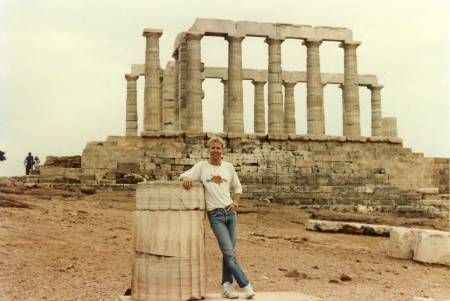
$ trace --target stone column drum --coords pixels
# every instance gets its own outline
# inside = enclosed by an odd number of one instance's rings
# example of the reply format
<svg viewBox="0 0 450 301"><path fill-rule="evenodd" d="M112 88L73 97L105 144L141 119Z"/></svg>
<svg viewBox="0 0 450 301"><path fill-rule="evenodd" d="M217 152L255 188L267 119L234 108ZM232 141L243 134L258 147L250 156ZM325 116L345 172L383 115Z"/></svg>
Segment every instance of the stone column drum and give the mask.
<svg viewBox="0 0 450 301"><path fill-rule="evenodd" d="M127 86L126 109L126 136L137 136L138 123L137 108L137 81L139 77L136 75L126 74L125 77L127 81Z"/></svg>
<svg viewBox="0 0 450 301"><path fill-rule="evenodd" d="M193 132L203 132L202 106L202 99L203 95L202 86L202 74L201 51L201 40L203 36L201 34L188 32L186 34L188 63L187 70L187 105L186 103L187 111L187 118L186 130Z"/></svg>
<svg viewBox="0 0 450 301"><path fill-rule="evenodd" d="M394 117L386 117L382 118L382 136L387 137L398 137L397 130L397 119Z"/></svg>
<svg viewBox="0 0 450 301"><path fill-rule="evenodd" d="M223 85L223 91L224 95L223 104L223 131L224 133L228 132L229 118L229 108L228 89L228 80L226 80L222 79L221 82Z"/></svg>
<svg viewBox="0 0 450 301"><path fill-rule="evenodd" d="M344 49L344 74L343 97L343 136L361 136L360 123L359 91L358 84L357 59L356 53L356 49L360 44L360 42L354 41L340 43L340 47Z"/></svg>
<svg viewBox="0 0 450 301"><path fill-rule="evenodd" d="M202 184L194 183L193 189L187 190L181 187L180 182L159 181L139 184L136 193L136 205L134 229L134 244L135 252L132 277L132 301L174 301L197 300L204 298L206 291L206 276L204 239L205 233L203 224L205 207L203 189Z"/></svg>
<svg viewBox="0 0 450 301"><path fill-rule="evenodd" d="M383 85L372 85L367 88L371 90L371 127L372 131L371 135L374 136L382 136L382 127L381 122L382 118L381 103L381 90L383 87Z"/></svg>
<svg viewBox="0 0 450 301"><path fill-rule="evenodd" d="M145 66L145 79L144 102L144 131L162 131L162 116L161 93L160 73L159 46L159 39L162 34L162 30L156 29L144 29L143 36L146 37Z"/></svg>
<svg viewBox="0 0 450 301"><path fill-rule="evenodd" d="M296 133L295 109L295 107L294 88L296 84L296 82L284 82L285 92L285 101L284 118L285 132L286 134L295 135Z"/></svg>
<svg viewBox="0 0 450 301"><path fill-rule="evenodd" d="M303 42L303 43L307 48L307 134L320 135L325 135L325 130L324 105L320 67L320 60L319 47L323 41L310 39Z"/></svg>
<svg viewBox="0 0 450 301"><path fill-rule="evenodd" d="M266 38L265 42L268 44L268 58L269 62L268 71L268 134L284 134L284 127L283 104L282 81L281 54L281 47L282 39Z"/></svg>
<svg viewBox="0 0 450 301"><path fill-rule="evenodd" d="M265 82L263 81L255 81L255 80L251 82L254 86L254 133L259 134L265 134L266 130L265 125L265 118L264 95L264 88Z"/></svg>
<svg viewBox="0 0 450 301"><path fill-rule="evenodd" d="M231 132L244 133L243 110L243 94L242 71L242 40L245 38L241 36L227 36L226 39L228 42L228 100L229 108L227 120L228 120L228 131Z"/></svg>

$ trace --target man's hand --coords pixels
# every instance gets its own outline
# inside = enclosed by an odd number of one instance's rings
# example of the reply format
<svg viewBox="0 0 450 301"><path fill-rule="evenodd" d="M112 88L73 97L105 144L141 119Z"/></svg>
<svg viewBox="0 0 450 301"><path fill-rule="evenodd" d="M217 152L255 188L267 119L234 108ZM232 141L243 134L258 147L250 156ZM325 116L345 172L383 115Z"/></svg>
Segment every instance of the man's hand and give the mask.
<svg viewBox="0 0 450 301"><path fill-rule="evenodd" d="M185 177L181 179L182 186L187 190L190 190L192 187L193 186L192 181L190 178L186 177Z"/></svg>
<svg viewBox="0 0 450 301"><path fill-rule="evenodd" d="M237 202L233 201L233 203L229 205L226 209L231 212L237 212L237 210L239 206Z"/></svg>

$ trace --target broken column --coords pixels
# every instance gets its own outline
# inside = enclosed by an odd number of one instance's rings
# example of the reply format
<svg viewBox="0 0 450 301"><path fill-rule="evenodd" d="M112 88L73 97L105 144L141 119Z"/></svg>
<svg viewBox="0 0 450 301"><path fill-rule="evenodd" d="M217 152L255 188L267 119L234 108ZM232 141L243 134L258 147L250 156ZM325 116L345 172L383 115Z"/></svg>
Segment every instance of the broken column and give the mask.
<svg viewBox="0 0 450 301"><path fill-rule="evenodd" d="M358 83L357 60L356 49L360 44L360 42L354 41L345 41L339 46L344 49L344 74L343 97L343 136L361 136L360 121L359 92Z"/></svg>
<svg viewBox="0 0 450 301"><path fill-rule="evenodd" d="M136 75L126 74L125 77L127 81L127 87L126 110L126 136L137 136L138 123L137 108L137 81L139 77Z"/></svg>
<svg viewBox="0 0 450 301"><path fill-rule="evenodd" d="M253 80L252 83L254 86L254 133L259 134L265 134L266 131L265 126L265 118L264 95L264 88L265 82L263 81L259 81Z"/></svg>
<svg viewBox="0 0 450 301"><path fill-rule="evenodd" d="M244 38L243 36L233 36L229 35L225 38L228 42L228 100L229 110L227 119L228 121L228 131L242 133L244 132L243 114L243 94L242 71L242 49L241 45Z"/></svg>
<svg viewBox="0 0 450 301"><path fill-rule="evenodd" d="M315 135L325 135L325 127L324 110L322 86L320 67L320 60L319 47L322 42L321 40L307 39L303 43L307 48L307 133Z"/></svg>
<svg viewBox="0 0 450 301"><path fill-rule="evenodd" d="M381 119L382 131L382 136L387 137L398 137L397 130L397 119L394 117L385 117Z"/></svg>
<svg viewBox="0 0 450 301"><path fill-rule="evenodd" d="M268 134L284 134L284 126L283 105L282 82L281 53L281 44L283 39L267 37L265 41L268 45L268 58L269 62L268 71Z"/></svg>
<svg viewBox="0 0 450 301"><path fill-rule="evenodd" d="M145 79L144 102L144 131L162 131L162 116L161 93L160 72L159 49L159 39L162 34L162 30L156 29L144 29L143 34L146 39L145 64Z"/></svg>
<svg viewBox="0 0 450 301"><path fill-rule="evenodd" d="M296 133L295 110L295 105L294 88L296 84L296 82L288 82L284 81L283 83L284 85L285 91L284 114L284 119L285 133L288 134L295 135Z"/></svg>
<svg viewBox="0 0 450 301"><path fill-rule="evenodd" d="M163 73L162 96L163 101L162 104L162 116L163 130L169 132L173 132L177 131L179 127L178 122L179 124L178 112L177 108L178 106L178 102L176 98L176 94L175 67L175 62L168 62L166 67Z"/></svg>
<svg viewBox="0 0 450 301"><path fill-rule="evenodd" d="M134 245L135 251L132 280L132 301L172 301L199 300L204 298L206 291L206 277L204 239L204 227L203 223L205 206L202 185L197 183L189 190L182 188L179 182L157 181L138 185L136 192L136 205L134 229Z"/></svg>

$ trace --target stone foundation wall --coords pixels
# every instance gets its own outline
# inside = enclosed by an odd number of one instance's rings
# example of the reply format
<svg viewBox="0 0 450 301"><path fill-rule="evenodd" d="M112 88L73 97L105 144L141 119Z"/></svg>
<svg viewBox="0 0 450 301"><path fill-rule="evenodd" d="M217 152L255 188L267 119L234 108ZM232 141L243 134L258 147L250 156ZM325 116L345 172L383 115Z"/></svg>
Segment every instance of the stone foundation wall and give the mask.
<svg viewBox="0 0 450 301"><path fill-rule="evenodd" d="M450 160L449 158L435 158L434 157L433 162L433 163L432 186L437 187L439 188L439 192L443 194L445 193L446 194L450 193L449 190L449 186L450 180L449 178Z"/></svg>
<svg viewBox="0 0 450 301"><path fill-rule="evenodd" d="M440 199L437 182L444 181L436 175L441 173L442 167L436 163L436 159L424 158L422 154L416 154L403 147L400 138L359 138L320 136L290 136L284 135L274 136L230 133L222 136L227 143L224 159L233 163L241 179L245 199L265 200L287 204L295 204L303 207L324 208L353 211L393 211L406 215L435 216L445 214L445 201L440 201L438 205L424 205L423 199ZM204 160L209 157L205 142L212 135L200 133L186 133L172 134L156 133L145 137L128 137L110 136L106 141L89 143L83 152L81 182L86 184L103 183L124 183L123 178L140 176L152 180L177 180L179 175L200 160Z"/></svg>

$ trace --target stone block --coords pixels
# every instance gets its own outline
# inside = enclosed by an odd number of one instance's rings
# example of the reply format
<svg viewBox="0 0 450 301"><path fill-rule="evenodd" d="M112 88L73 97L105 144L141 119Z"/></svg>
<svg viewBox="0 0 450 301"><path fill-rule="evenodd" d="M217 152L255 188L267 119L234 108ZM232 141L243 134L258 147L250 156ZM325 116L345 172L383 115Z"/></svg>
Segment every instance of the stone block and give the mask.
<svg viewBox="0 0 450 301"><path fill-rule="evenodd" d="M396 258L405 259L411 259L413 256L413 250L415 239L415 235L412 229L400 227L393 227L390 232L389 244L388 247L388 256Z"/></svg>
<svg viewBox="0 0 450 301"><path fill-rule="evenodd" d="M426 195L433 194L439 194L439 188L435 187L422 187L424 188L419 188L416 190L417 192L425 195L426 193Z"/></svg>
<svg viewBox="0 0 450 301"><path fill-rule="evenodd" d="M138 163L130 162L117 162L117 172L122 173L137 173L139 170L140 166Z"/></svg>
<svg viewBox="0 0 450 301"><path fill-rule="evenodd" d="M64 167L54 166L45 166L45 165L40 167L40 176L43 177L47 177L64 176L65 170L65 168Z"/></svg>
<svg viewBox="0 0 450 301"><path fill-rule="evenodd" d="M365 224L361 223L345 222L341 222L321 220L308 220L306 227L307 230L315 231L328 232L340 232L352 234L374 235L381 236L388 236L392 228L391 226L381 225Z"/></svg>
<svg viewBox="0 0 450 301"><path fill-rule="evenodd" d="M450 266L450 232L439 231L433 230L422 230L415 233L414 252L413 260L427 263L440 264Z"/></svg>

